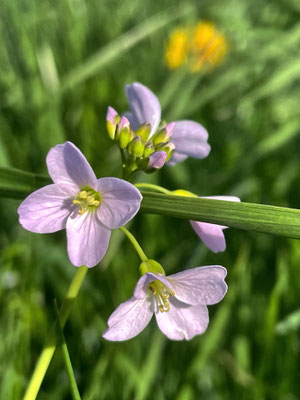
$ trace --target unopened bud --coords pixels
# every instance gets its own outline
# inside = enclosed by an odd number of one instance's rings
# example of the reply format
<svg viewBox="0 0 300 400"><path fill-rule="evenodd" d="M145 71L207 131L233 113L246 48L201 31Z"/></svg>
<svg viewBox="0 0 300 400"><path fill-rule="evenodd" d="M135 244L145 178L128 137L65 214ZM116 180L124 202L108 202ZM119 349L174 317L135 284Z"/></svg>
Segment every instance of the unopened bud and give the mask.
<svg viewBox="0 0 300 400"><path fill-rule="evenodd" d="M145 145L142 140L140 136L137 136L133 138L133 139L129 144L127 148L128 150L128 152L131 156L139 158L143 156Z"/></svg>
<svg viewBox="0 0 300 400"><path fill-rule="evenodd" d="M175 145L171 142L170 142L166 144L162 143L156 146L156 151L162 151L166 152L167 156L166 160L164 161L167 162L169 160L173 153L175 149Z"/></svg>
<svg viewBox="0 0 300 400"><path fill-rule="evenodd" d="M166 274L162 266L157 261L148 259L148 260L141 263L139 268L140 270L141 275L145 275L148 272L155 273L153 274L158 274L164 276L166 276Z"/></svg>
<svg viewBox="0 0 300 400"><path fill-rule="evenodd" d="M117 112L113 108L109 106L108 109L106 117L107 128L109 136L113 141L115 138L116 127L119 121L120 121L120 117Z"/></svg>
<svg viewBox="0 0 300 400"><path fill-rule="evenodd" d="M172 135L175 125L175 124L176 123L172 122L170 123L159 131L153 136L152 141L154 145L157 145L161 143L168 143Z"/></svg>
<svg viewBox="0 0 300 400"><path fill-rule="evenodd" d="M131 139L131 133L130 124L127 118L123 116L118 124L117 129L116 135L116 140L118 144L121 149L125 149L129 143Z"/></svg>
<svg viewBox="0 0 300 400"><path fill-rule="evenodd" d="M156 152L150 155L147 167L148 172L154 172L154 171L163 167L166 161L167 157L167 153L164 151L156 151Z"/></svg>
<svg viewBox="0 0 300 400"><path fill-rule="evenodd" d="M177 190L170 192L170 194L179 195L177 196L193 197L198 198L198 196L191 192L181 189L177 189Z"/></svg>
<svg viewBox="0 0 300 400"><path fill-rule="evenodd" d="M155 152L155 148L153 144L150 141L146 143L144 151L144 157L148 157L151 154Z"/></svg>
<svg viewBox="0 0 300 400"><path fill-rule="evenodd" d="M136 135L139 135L142 139L145 143L146 142L150 134L151 130L151 124L149 123L145 123L141 125L140 125L138 129L136 131Z"/></svg>

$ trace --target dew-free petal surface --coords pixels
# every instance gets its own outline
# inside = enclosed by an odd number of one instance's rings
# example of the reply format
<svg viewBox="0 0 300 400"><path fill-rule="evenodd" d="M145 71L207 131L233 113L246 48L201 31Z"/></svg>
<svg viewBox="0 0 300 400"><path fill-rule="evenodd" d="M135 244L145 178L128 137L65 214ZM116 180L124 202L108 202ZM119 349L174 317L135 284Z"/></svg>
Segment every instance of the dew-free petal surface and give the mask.
<svg viewBox="0 0 300 400"><path fill-rule="evenodd" d="M46 159L49 174L54 182L55 183L62 183L71 185L79 188L82 186L90 186L95 189L95 185L97 184L97 179L90 165L80 150L71 142L66 142L66 143L54 146L49 152Z"/></svg>
<svg viewBox="0 0 300 400"><path fill-rule="evenodd" d="M142 197L138 189L128 182L117 178L100 178L98 182L97 190L100 192L102 201L97 210L97 214L100 221L107 227L111 229L115 229L124 225L135 216L140 207Z"/></svg>
<svg viewBox="0 0 300 400"><path fill-rule="evenodd" d="M21 204L18 209L19 217L19 221L24 228L35 233L52 233L65 228L67 219L74 207L72 203L74 194L75 194L70 186L62 184L50 184L30 194Z"/></svg>
<svg viewBox="0 0 300 400"><path fill-rule="evenodd" d="M204 333L209 323L209 319L207 307L202 305L191 306L181 302L172 296L169 300L170 302L170 310L167 312L159 312L155 313L156 319L160 329L170 340L190 340L195 336Z"/></svg>
<svg viewBox="0 0 300 400"><path fill-rule="evenodd" d="M111 315L108 320L108 329L103 333L103 337L108 340L115 341L121 341L131 339L137 335L147 326L151 319L153 314L151 310L151 304L148 298L138 299L134 298L136 297L131 297L130 299L119 305L115 311Z"/></svg>
<svg viewBox="0 0 300 400"><path fill-rule="evenodd" d="M78 266L85 265L90 268L94 266L100 262L104 256L108 247L111 232L98 220L96 212L87 212L80 216L76 210L68 219L66 226L69 258L73 265Z"/></svg>
<svg viewBox="0 0 300 400"><path fill-rule="evenodd" d="M226 248L226 243L223 231L226 227L214 224L201 222L197 221L190 221L191 224L194 230L207 247L212 251L216 253L224 251Z"/></svg>
<svg viewBox="0 0 300 400"><path fill-rule="evenodd" d="M151 123L151 131L150 135L156 132L160 122L161 114L161 107L158 99L153 92L141 83L136 82L130 85L126 85L126 93L130 107L130 112L124 114L129 120L132 126L133 130L136 130L141 124L146 123Z"/></svg>
<svg viewBox="0 0 300 400"><path fill-rule="evenodd" d="M196 221L190 221L193 228L197 234L204 243L211 251L216 252L223 252L226 248L226 244L225 237L223 231L228 226L224 226L215 224L207 223ZM235 196L210 196L208 197L200 197L203 198L228 201L236 202L240 202L239 198Z"/></svg>
<svg viewBox="0 0 300 400"><path fill-rule="evenodd" d="M175 150L169 161L167 163L168 166L173 166L180 162L181 162L187 159L188 157L187 155L175 152L177 151Z"/></svg>
<svg viewBox="0 0 300 400"><path fill-rule="evenodd" d="M181 301L188 304L195 305L199 304L204 305L209 305L218 303L223 298L227 291L227 286L224 280L226 276L227 272L225 268L221 266L209 266L205 267L197 267L171 275L168 278L173 285L175 293L175 297Z"/></svg>
<svg viewBox="0 0 300 400"><path fill-rule="evenodd" d="M208 134L205 128L197 122L188 120L184 120L180 121L175 121L175 125L172 136L171 141L175 146L175 151L172 156L170 160L170 165L174 165L175 162L179 162L184 160L184 158L179 159L177 155L177 161L175 156L178 154L195 158L200 159L207 157L210 151L210 146L207 142Z"/></svg>

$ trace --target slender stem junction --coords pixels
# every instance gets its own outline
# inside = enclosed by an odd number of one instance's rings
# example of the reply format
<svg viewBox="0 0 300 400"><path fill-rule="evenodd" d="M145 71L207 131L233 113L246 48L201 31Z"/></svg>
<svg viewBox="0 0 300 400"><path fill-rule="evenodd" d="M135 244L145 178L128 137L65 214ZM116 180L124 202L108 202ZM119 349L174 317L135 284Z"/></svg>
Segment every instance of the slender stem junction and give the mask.
<svg viewBox="0 0 300 400"><path fill-rule="evenodd" d="M142 188L156 190L154 191L160 192L166 194L170 194L171 192L169 190L162 187L158 185L147 183L136 183L134 186L138 188Z"/></svg>
<svg viewBox="0 0 300 400"><path fill-rule="evenodd" d="M142 249L138 242L135 238L125 227L120 227L122 228L119 228L127 237L133 246L136 251L143 262L148 260L148 258Z"/></svg>

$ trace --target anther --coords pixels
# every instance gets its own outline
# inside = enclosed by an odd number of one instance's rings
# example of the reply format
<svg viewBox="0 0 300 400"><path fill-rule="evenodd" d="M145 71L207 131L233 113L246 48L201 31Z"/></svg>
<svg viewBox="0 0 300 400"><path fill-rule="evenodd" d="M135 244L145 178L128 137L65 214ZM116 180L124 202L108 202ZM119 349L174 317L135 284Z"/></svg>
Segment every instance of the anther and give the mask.
<svg viewBox="0 0 300 400"><path fill-rule="evenodd" d="M164 284L158 280L157 280L153 282L148 286L149 289L155 297L157 302L159 312L168 312L170 309L170 305L168 300L170 296L174 296L175 292L169 288Z"/></svg>
<svg viewBox="0 0 300 400"><path fill-rule="evenodd" d="M83 190L81 190L73 200L73 204L78 205L80 208L79 212L78 210L79 215L83 215L86 211L94 211L95 209L96 208L100 206L101 202L101 197L100 193L89 187L85 187Z"/></svg>

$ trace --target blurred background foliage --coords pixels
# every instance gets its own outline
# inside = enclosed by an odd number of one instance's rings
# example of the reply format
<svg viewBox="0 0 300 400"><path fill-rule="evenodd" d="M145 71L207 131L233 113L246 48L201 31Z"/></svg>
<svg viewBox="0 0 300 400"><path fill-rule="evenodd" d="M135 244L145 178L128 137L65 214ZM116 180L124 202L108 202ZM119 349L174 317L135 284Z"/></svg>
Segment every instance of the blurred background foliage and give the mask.
<svg viewBox="0 0 300 400"><path fill-rule="evenodd" d="M45 157L51 146L69 139L81 148L99 176L120 175L119 154L106 135L105 116L108 104L121 112L127 109L124 85L136 81L144 83L160 97L164 117L169 120L188 118L202 123L209 131L212 150L208 158L202 161L190 159L179 165L150 176L140 176L138 180L160 184L170 189L183 188L201 195L238 195L244 201L299 208L300 82L300 6L298 0L155 1L147 0L1 0L0 77L0 165L46 174ZM212 254L200 242L186 221L150 215L138 215L130 227L149 256L161 262L168 273L200 265L220 264L228 267L228 295L219 305L210 307L210 324L206 334L189 342L170 342L160 333L154 321L137 338L125 343L108 343L101 338L107 318L118 304L131 296L138 274L139 259L119 231L114 232L108 253L100 266L89 271L65 330L65 334L82 398L86 400L103 399L172 399L181 400L204 399L266 399L297 400L300 393L299 369L300 365L300 249L298 241L227 229L227 251L222 254ZM55 317L54 298L60 303L75 272L67 257L64 231L51 235L36 235L23 230L17 223L17 201L1 200L0 309L0 399L21 399L43 344ZM173 30L202 20L211 21L227 39L228 51L221 65L214 69L191 73L184 67L172 71L167 68L164 58L165 47ZM37 399L71 399L61 352L58 348Z"/></svg>

